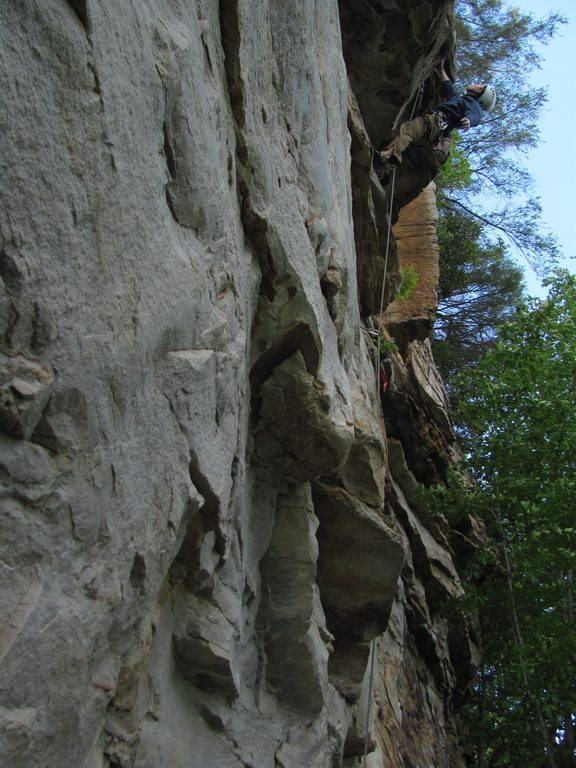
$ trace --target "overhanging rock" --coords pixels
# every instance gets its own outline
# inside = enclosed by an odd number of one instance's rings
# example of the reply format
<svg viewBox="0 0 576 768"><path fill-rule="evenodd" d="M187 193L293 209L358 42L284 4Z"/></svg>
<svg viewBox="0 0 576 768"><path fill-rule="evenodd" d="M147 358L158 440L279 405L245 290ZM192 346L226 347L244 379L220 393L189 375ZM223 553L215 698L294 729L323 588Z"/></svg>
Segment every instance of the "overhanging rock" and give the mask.
<svg viewBox="0 0 576 768"><path fill-rule="evenodd" d="M335 636L335 645L329 667L332 681L349 701L358 698L366 664L370 640L385 629L405 556L403 538L386 523L379 515L342 489L315 483L313 495L315 512L320 522L318 533L319 556L318 565L318 582L329 630Z"/></svg>

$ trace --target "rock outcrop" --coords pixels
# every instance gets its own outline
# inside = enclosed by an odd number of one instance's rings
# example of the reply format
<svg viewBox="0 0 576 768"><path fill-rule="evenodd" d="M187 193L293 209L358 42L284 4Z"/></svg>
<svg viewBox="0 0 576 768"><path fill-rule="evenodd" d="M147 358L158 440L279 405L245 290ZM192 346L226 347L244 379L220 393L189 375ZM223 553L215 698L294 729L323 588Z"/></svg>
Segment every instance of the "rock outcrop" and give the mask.
<svg viewBox="0 0 576 768"><path fill-rule="evenodd" d="M444 603L462 590L445 521L427 519L417 507L417 484L441 481L458 454L426 336L434 314L434 200L431 186L398 223L384 276L390 201L371 168L372 147L384 140L418 100L433 100L432 65L453 47L450 2L219 0L144 0L130 5L89 0L25 0L0 7L0 60L3 72L0 234L0 692L0 753L3 766L78 768L322 768L357 765L366 744L370 766L461 767L457 709L476 662L474 636L465 623L444 615ZM383 360L388 387L381 401L368 317L379 312L384 284L385 332L397 340ZM419 271L420 285L408 304L391 304L405 263ZM371 647L377 673L369 678Z"/></svg>

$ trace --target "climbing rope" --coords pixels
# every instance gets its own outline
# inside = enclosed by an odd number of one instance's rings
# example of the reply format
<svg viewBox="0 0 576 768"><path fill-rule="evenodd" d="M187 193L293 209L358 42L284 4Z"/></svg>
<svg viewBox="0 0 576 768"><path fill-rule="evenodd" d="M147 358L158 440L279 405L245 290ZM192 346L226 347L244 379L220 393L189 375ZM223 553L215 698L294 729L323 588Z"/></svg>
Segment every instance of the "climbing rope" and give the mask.
<svg viewBox="0 0 576 768"><path fill-rule="evenodd" d="M381 348L381 319L384 309L385 288L392 226L392 217L395 183L396 166L393 166L392 173L388 222L383 275L378 318L376 366L376 396L375 403L377 420L380 414ZM366 768L368 751L372 699L373 693L376 650L376 638L373 638L370 645L370 668L367 697L364 745L362 765ZM412 120L417 107L421 104L425 81L421 81L417 97L414 102L409 120ZM376 151L372 150L374 156Z"/></svg>
<svg viewBox="0 0 576 768"><path fill-rule="evenodd" d="M393 167L391 184L390 199L386 245L385 251L384 268L380 300L378 319L377 354L376 377L377 388L376 407L376 415L379 416L380 388L380 380L381 350L380 346L381 334L381 330L380 325L384 307L385 286L386 282L388 260L392 226L392 216L394 193L396 168Z"/></svg>
<svg viewBox="0 0 576 768"><path fill-rule="evenodd" d="M390 244L392 228L392 218L395 184L396 167L393 165L391 183L389 211L383 275L379 309L376 362L376 398L375 402L377 419L379 416L380 402L381 360L381 329L380 325L384 307L385 290ZM376 651L376 638L371 640L370 651L370 670L367 697L365 732L363 758L362 764L365 768L367 764L371 710L374 682L374 675ZM411 120L417 107L421 101L424 85L423 80L420 85L418 97L415 99L409 120ZM373 149L372 162L375 152Z"/></svg>
<svg viewBox="0 0 576 768"><path fill-rule="evenodd" d="M424 89L424 80L422 80L419 87L417 96L414 102L410 116L409 120L412 120L417 107L420 108L422 101Z"/></svg>
<svg viewBox="0 0 576 768"><path fill-rule="evenodd" d="M375 663L376 649L376 638L371 640L370 651L370 668L368 694L367 699L366 720L365 727L364 748L362 765L366 768L367 760L370 724L371 708Z"/></svg>
<svg viewBox="0 0 576 768"><path fill-rule="evenodd" d="M379 418L380 388L380 370L381 362L380 358L381 352L380 347L381 331L380 324L384 306L385 286L392 226L392 212L394 195L396 167L393 167L391 184L389 212L383 276L378 319L376 382L376 397L375 402L377 419ZM376 638L371 640L370 651L370 670L367 697L366 718L365 727L364 748L362 765L366 768L367 764L367 760L370 726L371 708L374 683L374 675L376 651Z"/></svg>

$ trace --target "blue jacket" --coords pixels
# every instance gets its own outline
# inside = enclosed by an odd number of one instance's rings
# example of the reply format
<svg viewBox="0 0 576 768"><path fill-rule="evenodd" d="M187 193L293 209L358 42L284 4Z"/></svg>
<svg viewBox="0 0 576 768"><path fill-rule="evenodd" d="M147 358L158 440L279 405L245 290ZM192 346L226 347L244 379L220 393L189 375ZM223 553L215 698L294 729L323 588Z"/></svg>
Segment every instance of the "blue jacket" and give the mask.
<svg viewBox="0 0 576 768"><path fill-rule="evenodd" d="M441 85L445 100L436 107L436 111L441 111L446 117L448 122L448 126L443 133L447 135L454 129L460 127L460 122L463 117L467 117L470 121L470 126L475 126L482 122L483 116L483 110L475 96L458 94L452 81L443 81Z"/></svg>

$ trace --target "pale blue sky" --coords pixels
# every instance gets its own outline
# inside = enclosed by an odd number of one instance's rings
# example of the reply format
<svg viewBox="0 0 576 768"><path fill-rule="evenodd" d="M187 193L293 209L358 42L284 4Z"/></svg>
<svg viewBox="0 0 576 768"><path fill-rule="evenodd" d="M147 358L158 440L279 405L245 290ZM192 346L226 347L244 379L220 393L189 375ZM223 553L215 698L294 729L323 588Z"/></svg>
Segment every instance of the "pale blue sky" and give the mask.
<svg viewBox="0 0 576 768"><path fill-rule="evenodd" d="M539 18L546 16L550 12L559 12L568 18L568 23L561 26L559 34L546 46L539 49L543 56L542 67L531 77L533 84L548 87L548 101L543 110L540 120L540 146L526 154L526 164L534 180L533 193L541 198L544 226L556 234L565 259L561 265L576 273L576 261L569 260L576 255L576 207L574 203L576 175L576 94L574 89L573 62L576 55L576 0L516 0L509 3ZM536 277L529 274L528 269L526 275L529 294L545 295Z"/></svg>

